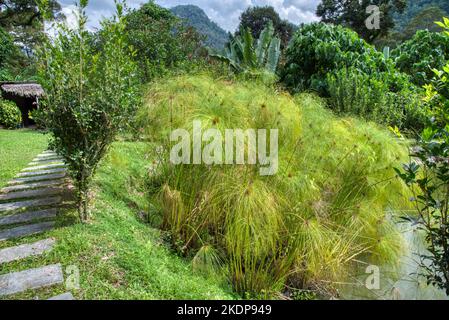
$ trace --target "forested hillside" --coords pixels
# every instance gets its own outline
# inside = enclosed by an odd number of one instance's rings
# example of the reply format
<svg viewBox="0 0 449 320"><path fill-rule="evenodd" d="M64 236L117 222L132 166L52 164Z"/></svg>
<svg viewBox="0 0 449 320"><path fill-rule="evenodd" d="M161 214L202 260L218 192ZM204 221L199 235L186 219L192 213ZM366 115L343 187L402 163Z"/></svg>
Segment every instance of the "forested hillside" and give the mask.
<svg viewBox="0 0 449 320"><path fill-rule="evenodd" d="M421 22L421 24L426 24L427 20L429 20L425 18L430 12L434 13L432 19L441 19L441 13L449 14L449 1L445 0L413 0L407 2L407 7L403 14L396 14L396 26L397 30L404 30L409 27L413 24L418 28L417 22Z"/></svg>
<svg viewBox="0 0 449 320"><path fill-rule="evenodd" d="M219 50L223 49L228 39L227 32L220 27L214 22L209 19L209 18L202 9L194 5L180 5L172 8L171 9L172 12L179 17L185 20L187 24L197 29L198 32L206 37L205 44L210 47Z"/></svg>

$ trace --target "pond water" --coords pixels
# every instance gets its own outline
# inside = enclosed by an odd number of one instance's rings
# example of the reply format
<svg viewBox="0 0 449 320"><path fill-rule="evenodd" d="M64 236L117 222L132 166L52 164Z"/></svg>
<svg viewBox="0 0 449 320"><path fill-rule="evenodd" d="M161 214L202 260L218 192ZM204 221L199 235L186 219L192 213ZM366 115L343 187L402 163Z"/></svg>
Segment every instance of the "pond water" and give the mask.
<svg viewBox="0 0 449 320"><path fill-rule="evenodd" d="M379 289L368 289L366 285L367 279L373 273L366 273L367 263L359 262L357 274L344 284L340 284L339 291L342 299L355 299L359 300L363 299L398 300L449 300L449 298L444 291L427 284L425 278L418 275L422 273L422 269L419 265L419 254L423 254L426 252L423 234L416 229L417 228L403 225L400 229L407 244L407 247L400 260L399 266L395 268L387 266L379 266Z"/></svg>

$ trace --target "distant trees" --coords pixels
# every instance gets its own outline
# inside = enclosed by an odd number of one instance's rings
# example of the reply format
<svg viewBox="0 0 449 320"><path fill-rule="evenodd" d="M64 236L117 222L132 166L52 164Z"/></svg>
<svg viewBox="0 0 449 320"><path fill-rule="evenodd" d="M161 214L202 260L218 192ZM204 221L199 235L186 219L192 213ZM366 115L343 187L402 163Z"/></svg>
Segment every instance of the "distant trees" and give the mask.
<svg viewBox="0 0 449 320"><path fill-rule="evenodd" d="M0 47L0 51L3 51L0 56L6 54L4 50L6 41L10 43L8 46L8 57L2 57L0 69L0 80L29 79L35 76L34 52L37 45L43 42L45 35L44 20L52 20L64 17L60 12L61 8L59 4L56 0L0 0ZM48 8L48 13L44 15L39 9L40 4Z"/></svg>
<svg viewBox="0 0 449 320"><path fill-rule="evenodd" d="M23 50L30 56L35 45L41 41L44 30L44 18L42 13L39 9L38 5L42 3L48 10L46 17L47 20L59 19L63 17L60 4L55 0L0 0L0 27L2 27L13 35L16 43L20 44Z"/></svg>
<svg viewBox="0 0 449 320"><path fill-rule="evenodd" d="M8 60L15 50L15 48L12 37L2 28L0 26L0 69L4 68L7 64Z"/></svg>
<svg viewBox="0 0 449 320"><path fill-rule="evenodd" d="M435 23L435 21L439 21L448 14L440 5L440 1L421 0L408 4L403 14L398 15L396 12L395 16L396 26L386 35L384 35L376 39L374 43L379 49L387 46L394 48L400 45L404 42L413 38L417 31L422 30L428 30L434 32L439 32L440 28Z"/></svg>
<svg viewBox="0 0 449 320"><path fill-rule="evenodd" d="M13 71L15 67L15 60L20 54L18 47L14 43L12 36L1 27L0 28L0 81L11 80Z"/></svg>
<svg viewBox="0 0 449 320"><path fill-rule="evenodd" d="M425 8L421 11L414 17L410 21L404 29L402 33L403 35L403 39L405 40L409 39L415 35L416 31L420 30L424 30L428 29L429 31L438 32L441 30L435 23L435 21L439 21L443 19L443 17L448 14L438 6L430 6Z"/></svg>
<svg viewBox="0 0 449 320"><path fill-rule="evenodd" d="M247 8L241 15L240 19L240 23L237 30L236 35L240 34L240 30L248 28L251 30L253 38L258 39L262 31L267 26L270 21L273 23L275 33L281 40L282 47L286 47L292 36L296 28L293 24L286 20L281 19L279 15L272 6L264 6L262 7L256 6Z"/></svg>
<svg viewBox="0 0 449 320"><path fill-rule="evenodd" d="M358 33L362 38L371 43L377 38L388 33L395 25L393 14L394 11L401 12L405 9L407 2L406 0L328 0L322 0L317 9L316 13L322 20L324 22L342 25L352 29ZM366 12L367 8L371 5L375 5L379 7L380 11L380 29L368 29L365 23L370 14Z"/></svg>
<svg viewBox="0 0 449 320"><path fill-rule="evenodd" d="M134 47L137 52L135 59L138 64L142 81L147 82L157 75L163 73L169 68L176 67L180 67L185 63L195 58L195 53L202 45L202 38L196 30L191 27L185 26L182 21L167 9L161 7L153 2L142 5L139 9L133 10L126 15L126 29L125 31L128 35L128 41Z"/></svg>
<svg viewBox="0 0 449 320"><path fill-rule="evenodd" d="M449 1L445 0L411 0L407 2L407 5L403 13L394 13L394 17L397 26L396 29L400 31L404 30L414 17L418 16L422 11L426 9L431 7L435 8L435 7L440 9L446 12L446 16L449 15ZM441 16L440 18L437 20L441 20Z"/></svg>

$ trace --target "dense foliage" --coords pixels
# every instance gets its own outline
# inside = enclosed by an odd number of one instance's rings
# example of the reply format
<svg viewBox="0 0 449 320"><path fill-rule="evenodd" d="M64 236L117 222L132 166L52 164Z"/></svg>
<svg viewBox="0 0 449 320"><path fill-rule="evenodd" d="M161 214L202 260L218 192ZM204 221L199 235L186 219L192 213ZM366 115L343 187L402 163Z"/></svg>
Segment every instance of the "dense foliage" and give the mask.
<svg viewBox="0 0 449 320"><path fill-rule="evenodd" d="M296 28L293 24L286 20L281 19L279 15L272 6L268 6L260 7L256 6L254 7L249 7L241 14L240 19L240 23L237 29L236 35L241 35L241 31L249 28L251 30L253 38L259 38L260 34L269 23L271 21L274 27L275 33L281 40L282 47L287 47L288 43L290 40Z"/></svg>
<svg viewBox="0 0 449 320"><path fill-rule="evenodd" d="M225 49L225 54L212 54L211 56L227 63L235 73L244 73L250 75L257 76L262 74L272 78L275 75L279 61L281 52L281 40L275 36L275 31L272 23L270 21L260 34L258 41L254 41L250 29L242 30L239 35L233 37Z"/></svg>
<svg viewBox="0 0 449 320"><path fill-rule="evenodd" d="M404 165L402 170L396 169L398 174L411 189L414 196L412 200L418 213L417 219L409 217L403 218L418 226L419 231L424 231L428 252L420 255L422 268L425 272L428 282L444 290L449 296L449 164L448 160L449 154L449 61L440 70L434 69L435 77L426 87L426 99L431 107L432 117L430 124L423 132L417 142L417 146L412 150L410 163ZM449 19L445 18L443 22L437 24L445 29L444 37L449 38Z"/></svg>
<svg viewBox="0 0 449 320"><path fill-rule="evenodd" d="M188 76L165 80L150 87L148 101L140 116L146 126L148 138L164 148L152 153L159 161L152 166L149 182L152 202L149 218L170 232L173 246L186 255L194 255L194 262L212 270L217 268L227 274L236 291L244 294L268 296L284 290L287 283L290 288L322 290L337 279L342 281L351 261L361 253L370 254L376 261L393 261L400 249L401 242L388 217L386 208L400 208L404 203L401 193L404 189L399 180L394 178L392 167L407 156L407 148L394 140L387 130L379 130L375 125L352 119L338 119L325 110L317 98L309 95L300 95L295 99L256 83L222 81L206 76ZM171 128L184 128L190 132L193 120L202 120L203 131L213 127L223 133L226 128L279 128L279 170L276 175L265 177L259 176L259 165L174 165L167 161L172 145L167 138Z"/></svg>
<svg viewBox="0 0 449 320"><path fill-rule="evenodd" d="M125 125L139 102L139 90L136 84L137 68L132 59L134 53L128 45L125 32L126 24L121 3L117 2L117 14L113 19L103 21L101 34L104 44L100 51L92 46L91 35L86 29L87 20L85 10L88 0L81 0L78 9L78 27L70 30L64 25L60 25L57 37L51 41L47 41L40 55L40 70L42 83L46 91L47 97L42 108L42 119L46 127L53 135L52 146L64 157L77 190L78 209L81 220L86 220L88 216L89 188L92 177L99 162L105 154L119 129Z"/></svg>
<svg viewBox="0 0 449 320"><path fill-rule="evenodd" d="M404 220L418 226L418 230L424 231L428 252L420 256L420 264L425 273L429 283L445 290L447 295L449 295L449 175L449 167L447 161L449 154L449 130L436 126L427 128L418 141L418 147L414 148L411 156L415 159L403 166L403 170L397 170L398 174L412 190L414 195L412 200L415 204L418 218L407 216L403 217Z"/></svg>
<svg viewBox="0 0 449 320"><path fill-rule="evenodd" d="M5 100L0 97L0 125L10 129L15 129L19 127L21 125L22 121L22 115L20 110L15 103L11 101Z"/></svg>
<svg viewBox="0 0 449 320"><path fill-rule="evenodd" d="M125 34L127 34L129 43L135 48L136 52L135 59L137 63L142 82L146 82L153 79L156 76L163 74L169 69L188 67L193 63L195 63L195 59L201 46L202 39L198 32L191 27L186 27L183 22L167 9L157 5L153 2L149 2L134 10L127 14Z"/></svg>
<svg viewBox="0 0 449 320"><path fill-rule="evenodd" d="M395 24L392 15L394 11L402 12L407 4L407 0L323 0L318 7L316 12L323 22L341 25L352 29L358 33L361 37L370 43L380 36L387 34L389 30L393 28ZM379 8L380 16L380 28L368 29L365 23L369 15L366 11L370 5L374 5Z"/></svg>
<svg viewBox="0 0 449 320"><path fill-rule="evenodd" d="M398 69L410 75L413 82L420 87L429 82L434 76L432 69L442 69L443 67L449 59L449 37L439 32L432 32L425 30L417 32L413 38L405 42L396 49L392 51L392 56L395 60Z"/></svg>
<svg viewBox="0 0 449 320"><path fill-rule="evenodd" d="M356 115L375 122L403 129L411 129L415 133L421 130L424 126L426 122L426 113L420 96L416 91L411 88L403 87L397 92L392 92L387 83L380 78L370 76L362 72L355 68L344 68L336 72L328 74L327 81L329 93L329 105L335 111L341 114L345 114ZM402 78L397 80L407 81Z"/></svg>
<svg viewBox="0 0 449 320"><path fill-rule="evenodd" d="M367 43L354 32L341 26L337 26L321 23L315 23L301 27L296 33L286 53L286 63L282 73L283 83L293 91L313 90L330 99L331 106L337 111L361 116L394 126L415 130L423 128L424 119L420 101L415 92L416 88L410 83L408 76L397 71L393 60L389 58L388 51L384 53L379 52L372 46Z"/></svg>
<svg viewBox="0 0 449 320"><path fill-rule="evenodd" d="M199 33L205 37L204 44L207 46L220 51L224 48L229 39L228 33L219 26L214 22L209 19L209 18L202 9L194 5L177 5L169 10L182 19L187 25L192 27L196 29Z"/></svg>
<svg viewBox="0 0 449 320"><path fill-rule="evenodd" d="M284 81L286 85L294 90L301 90L312 89L326 95L327 90L326 77L328 73L346 67L356 67L361 71L369 75L374 75L380 72L386 72L393 67L392 61L385 59L382 53L377 52L374 48L358 37L357 33L343 27L320 23L313 23L302 27L296 32L291 43L288 48L286 54L286 62L283 74Z"/></svg>

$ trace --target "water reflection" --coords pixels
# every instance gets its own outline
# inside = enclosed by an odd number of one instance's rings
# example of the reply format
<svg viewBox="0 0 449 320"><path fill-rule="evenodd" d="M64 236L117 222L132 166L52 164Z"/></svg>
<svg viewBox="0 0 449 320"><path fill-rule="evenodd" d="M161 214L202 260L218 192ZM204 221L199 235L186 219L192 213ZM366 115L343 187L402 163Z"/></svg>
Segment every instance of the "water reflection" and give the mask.
<svg viewBox="0 0 449 320"><path fill-rule="evenodd" d="M358 262L358 266L357 275L353 276L351 280L344 284L340 285L339 291L342 299L355 299L410 300L449 300L444 291L427 285L424 277L418 275L422 273L419 265L419 255L426 253L424 239L422 233L417 230L413 227L402 225L402 232L408 246L400 260L399 266L395 268L386 266L379 266L380 276L380 286L379 290L371 290L367 289L366 284L367 280L370 275L365 272L368 264L361 261Z"/></svg>

